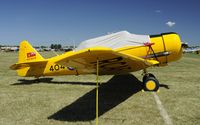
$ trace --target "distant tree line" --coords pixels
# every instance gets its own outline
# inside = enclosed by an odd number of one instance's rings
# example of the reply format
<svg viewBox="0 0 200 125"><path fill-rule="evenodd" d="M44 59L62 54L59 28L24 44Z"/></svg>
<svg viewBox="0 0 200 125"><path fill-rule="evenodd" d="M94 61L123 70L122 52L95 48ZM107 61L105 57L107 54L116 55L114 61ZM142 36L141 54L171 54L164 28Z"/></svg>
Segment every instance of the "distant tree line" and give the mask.
<svg viewBox="0 0 200 125"><path fill-rule="evenodd" d="M62 49L62 45L60 44L51 44L50 48L53 49L58 50Z"/></svg>
<svg viewBox="0 0 200 125"><path fill-rule="evenodd" d="M42 46L32 46L38 51L49 51L53 50L58 51L66 51L64 52L70 51L76 48L77 47L72 45L62 46L61 44L57 44L53 43L51 44L49 45L51 46L40 45ZM0 51L1 51L6 48L1 48L3 47L10 47L5 49L13 50L11 49L16 49L17 46L18 50L19 50L19 46L11 45L4 45L0 44Z"/></svg>

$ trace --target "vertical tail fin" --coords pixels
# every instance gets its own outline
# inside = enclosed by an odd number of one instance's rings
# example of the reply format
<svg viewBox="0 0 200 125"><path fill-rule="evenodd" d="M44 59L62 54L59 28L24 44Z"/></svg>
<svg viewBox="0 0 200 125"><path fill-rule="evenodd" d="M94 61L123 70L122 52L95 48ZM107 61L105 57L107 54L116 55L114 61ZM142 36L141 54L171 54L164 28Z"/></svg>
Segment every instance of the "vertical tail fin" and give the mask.
<svg viewBox="0 0 200 125"><path fill-rule="evenodd" d="M23 40L20 44L19 51L18 63L28 62L35 61L40 61L45 59L30 45L29 42L24 40L24 42Z"/></svg>

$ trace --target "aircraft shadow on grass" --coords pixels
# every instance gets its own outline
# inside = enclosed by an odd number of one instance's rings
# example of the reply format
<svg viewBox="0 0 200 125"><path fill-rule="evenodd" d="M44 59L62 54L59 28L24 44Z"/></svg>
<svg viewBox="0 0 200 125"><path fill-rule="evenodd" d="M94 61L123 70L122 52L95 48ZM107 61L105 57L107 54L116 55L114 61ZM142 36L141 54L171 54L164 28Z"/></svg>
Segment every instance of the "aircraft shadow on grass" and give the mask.
<svg viewBox="0 0 200 125"><path fill-rule="evenodd" d="M18 81L20 82L16 83L10 85L26 85L37 84L41 83L56 84L65 84L80 85L87 85L96 86L96 83L92 82L69 82L57 81L53 81L52 82L53 78L40 78L39 81L37 79L31 80L22 79L18 79ZM166 89L169 89L169 86L165 84L160 84L160 87L162 87Z"/></svg>
<svg viewBox="0 0 200 125"><path fill-rule="evenodd" d="M104 83L99 86L99 116L100 116L107 112L126 100L133 95L142 90L142 82L137 79L136 77L130 74L126 74L128 75L116 75L111 78L108 82ZM69 105L61 109L50 116L47 118L56 120L73 122L78 121L87 121L94 120L96 116L96 111L95 107L96 105L95 99L96 101L96 89L93 89ZM59 82L53 81L52 82L53 78L42 78L41 77L40 82L44 83L53 84L69 84L90 85L96 85L96 83L92 82ZM15 83L11 85L24 85L39 84L37 80L32 80L18 79L19 83ZM162 84L160 84L160 87L165 87L163 88L169 89L168 85Z"/></svg>
<svg viewBox="0 0 200 125"><path fill-rule="evenodd" d="M103 115L103 114L112 109L129 98L130 97L140 91L141 91L142 87L142 83L134 76L130 74L128 75L121 75L113 76L108 82L101 85L100 84L99 91L99 116ZM95 111L96 111L95 107L96 105L95 101L96 97L96 89L94 89L84 95L71 104L61 109L55 113L48 117L48 119L51 119L63 121L72 121L70 122L77 121L87 121L94 120L96 116Z"/></svg>
<svg viewBox="0 0 200 125"><path fill-rule="evenodd" d="M65 84L80 85L91 85L96 86L96 83L92 82L69 82L57 81L53 81L52 82L53 78L40 78L39 81L36 79L32 80L20 79L19 78L18 83L11 84L14 85L27 85L38 84L42 83L53 84Z"/></svg>

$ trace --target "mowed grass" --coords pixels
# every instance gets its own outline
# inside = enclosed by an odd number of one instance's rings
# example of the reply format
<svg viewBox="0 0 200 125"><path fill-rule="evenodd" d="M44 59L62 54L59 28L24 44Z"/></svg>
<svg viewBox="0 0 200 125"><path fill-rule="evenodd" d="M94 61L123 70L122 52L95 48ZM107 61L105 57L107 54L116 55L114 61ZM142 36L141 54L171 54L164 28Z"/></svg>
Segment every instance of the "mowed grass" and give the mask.
<svg viewBox="0 0 200 125"><path fill-rule="evenodd" d="M26 78L18 77L15 71L10 70L9 66L17 61L18 53L7 53L1 52L0 55L0 125L69 125L88 125L95 124L95 81L96 77L95 75L75 76L64 76L43 78L40 83L35 83L33 78ZM141 72L136 72L131 75L113 76L101 76L100 80L102 84L99 89L99 125L106 125L165 125L164 121L161 116L152 93L146 92L141 92L141 78L142 80ZM200 124L200 56L193 54L185 54L181 60L169 64L169 66L156 68L149 68L149 72L153 73L159 80L161 85L159 94L157 93L164 107L172 121L176 125L196 125ZM41 53L45 57L50 57L54 55L51 53Z"/></svg>

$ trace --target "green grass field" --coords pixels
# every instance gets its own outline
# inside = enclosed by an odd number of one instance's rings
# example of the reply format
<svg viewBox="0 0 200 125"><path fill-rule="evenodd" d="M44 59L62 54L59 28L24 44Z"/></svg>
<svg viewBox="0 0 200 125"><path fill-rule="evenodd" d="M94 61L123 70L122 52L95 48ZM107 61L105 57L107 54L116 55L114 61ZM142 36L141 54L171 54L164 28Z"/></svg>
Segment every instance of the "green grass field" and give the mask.
<svg viewBox="0 0 200 125"><path fill-rule="evenodd" d="M8 53L0 52L0 125L69 125L95 125L95 75L75 76L46 77L41 79L41 83L35 83L33 78L26 78L18 77L15 71L10 70L9 66L17 61L18 53ZM141 92L141 78L142 80L141 72L136 72L132 74L119 76L101 76L100 79L102 83L99 89L99 124L104 125L164 125L165 123L156 104L153 94L148 92ZM200 125L200 56L193 54L185 54L182 59L177 62L172 63L165 67L155 68L149 68L149 72L153 73L159 80L161 85L159 94L157 93L163 105L174 125ZM49 57L53 54L47 53L41 53L45 57Z"/></svg>

